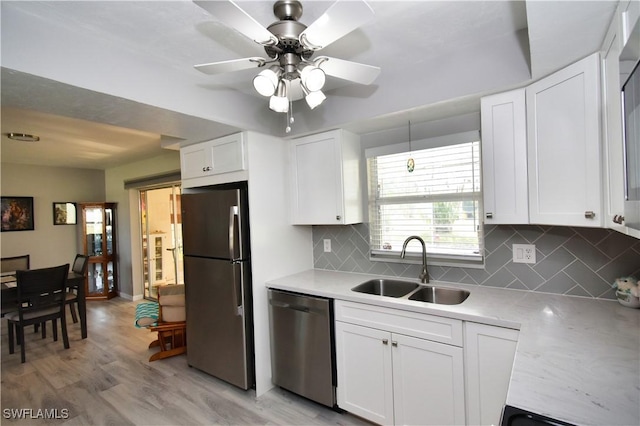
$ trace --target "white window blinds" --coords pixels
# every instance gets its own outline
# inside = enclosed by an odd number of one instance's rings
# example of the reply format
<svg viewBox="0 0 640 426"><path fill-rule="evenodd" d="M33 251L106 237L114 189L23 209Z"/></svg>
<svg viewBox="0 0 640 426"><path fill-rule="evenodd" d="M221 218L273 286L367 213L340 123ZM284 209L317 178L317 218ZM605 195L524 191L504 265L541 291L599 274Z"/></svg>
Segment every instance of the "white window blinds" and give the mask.
<svg viewBox="0 0 640 426"><path fill-rule="evenodd" d="M481 260L480 251L479 203L481 198L479 144L476 132L470 132L476 135L476 140L459 142L459 138L451 137L452 144L443 146L442 139L435 143L415 143L419 145L433 147L406 152L387 154L388 149L380 148L367 152L369 193L370 244L372 258L389 256L398 257L405 239L412 235L420 236L426 242L429 258ZM412 243L407 246L407 252L421 252L420 244ZM415 165L413 172L408 172L407 163L408 158L413 158Z"/></svg>

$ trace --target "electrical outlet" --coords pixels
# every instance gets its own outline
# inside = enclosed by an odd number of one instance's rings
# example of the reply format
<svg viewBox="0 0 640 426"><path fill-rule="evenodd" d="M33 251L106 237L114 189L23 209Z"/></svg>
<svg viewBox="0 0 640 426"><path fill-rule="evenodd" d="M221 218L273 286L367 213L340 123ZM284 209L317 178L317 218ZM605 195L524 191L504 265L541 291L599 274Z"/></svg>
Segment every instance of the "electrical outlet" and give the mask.
<svg viewBox="0 0 640 426"><path fill-rule="evenodd" d="M331 240L329 239L325 239L323 240L324 244L324 252L331 252Z"/></svg>
<svg viewBox="0 0 640 426"><path fill-rule="evenodd" d="M513 263L519 263L536 264L536 252L535 245L531 244L512 244L513 254Z"/></svg>

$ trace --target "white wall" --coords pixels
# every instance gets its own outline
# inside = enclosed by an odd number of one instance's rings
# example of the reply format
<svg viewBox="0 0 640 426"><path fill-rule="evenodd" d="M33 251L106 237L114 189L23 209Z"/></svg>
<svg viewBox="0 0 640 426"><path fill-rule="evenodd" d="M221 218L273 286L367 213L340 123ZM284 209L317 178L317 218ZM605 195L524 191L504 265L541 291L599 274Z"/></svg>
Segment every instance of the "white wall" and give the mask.
<svg viewBox="0 0 640 426"><path fill-rule="evenodd" d="M281 139L248 131L249 198L250 224L251 228L252 276L256 381L256 395L260 396L273 387L271 380L271 365L267 290L266 283L272 279L313 268L312 235L311 226L291 226L290 210L288 142Z"/></svg>
<svg viewBox="0 0 640 426"><path fill-rule="evenodd" d="M34 231L4 232L0 235L0 251L2 257L30 254L30 268L39 268L73 262L75 255L83 251L78 235L81 220L79 216L77 225L53 225L53 202L66 202L105 201L105 173L101 170L34 166L21 164L1 163L1 196L25 196L34 198Z"/></svg>
<svg viewBox="0 0 640 426"><path fill-rule="evenodd" d="M105 170L105 192L107 201L118 203L117 226L118 235L119 279L120 296L129 299L141 299L143 294L141 248L141 239L139 226L140 221L137 190L124 190L124 181L151 176L180 169L180 159L178 151L167 151L165 154L145 160Z"/></svg>

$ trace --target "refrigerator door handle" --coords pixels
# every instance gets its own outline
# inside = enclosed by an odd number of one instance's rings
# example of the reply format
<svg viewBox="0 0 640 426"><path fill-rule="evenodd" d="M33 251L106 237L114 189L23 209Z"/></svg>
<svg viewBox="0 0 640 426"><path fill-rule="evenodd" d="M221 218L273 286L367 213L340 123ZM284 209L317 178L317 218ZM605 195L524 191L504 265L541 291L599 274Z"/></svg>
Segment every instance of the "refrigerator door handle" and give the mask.
<svg viewBox="0 0 640 426"><path fill-rule="evenodd" d="M229 259L236 260L235 253L235 227L236 219L239 213L238 207L239 206L235 205L230 207L229 228Z"/></svg>
<svg viewBox="0 0 640 426"><path fill-rule="evenodd" d="M236 261L232 261L233 281L233 301L235 308L235 316L243 316L243 299L242 284L244 280L243 268L241 263ZM236 268L240 267L240 279L239 284L237 279ZM240 292L238 288L238 287L240 287Z"/></svg>

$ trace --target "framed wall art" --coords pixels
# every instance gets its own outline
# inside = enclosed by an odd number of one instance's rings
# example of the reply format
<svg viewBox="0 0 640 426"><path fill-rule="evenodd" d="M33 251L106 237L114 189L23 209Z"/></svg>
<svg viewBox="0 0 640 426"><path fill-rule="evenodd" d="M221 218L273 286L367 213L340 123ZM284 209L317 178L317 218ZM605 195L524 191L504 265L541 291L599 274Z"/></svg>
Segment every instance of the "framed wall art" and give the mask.
<svg viewBox="0 0 640 426"><path fill-rule="evenodd" d="M0 199L0 210L1 218L0 231L4 232L11 231L23 231L34 230L34 220L33 197L16 197L2 196Z"/></svg>
<svg viewBox="0 0 640 426"><path fill-rule="evenodd" d="M77 224L76 204L72 202L53 202L53 221L54 225L73 225Z"/></svg>

